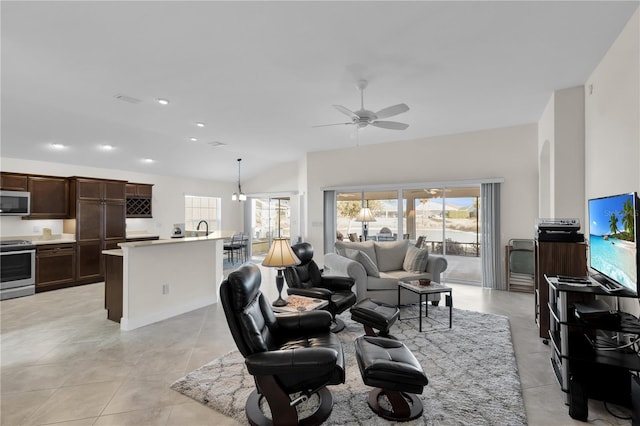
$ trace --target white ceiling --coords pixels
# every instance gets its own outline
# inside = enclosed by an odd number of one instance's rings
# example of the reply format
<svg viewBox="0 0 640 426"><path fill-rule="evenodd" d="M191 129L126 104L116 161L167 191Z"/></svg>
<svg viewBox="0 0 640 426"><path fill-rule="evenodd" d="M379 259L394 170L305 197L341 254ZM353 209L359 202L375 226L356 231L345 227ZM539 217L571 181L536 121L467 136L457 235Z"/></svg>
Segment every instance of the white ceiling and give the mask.
<svg viewBox="0 0 640 426"><path fill-rule="evenodd" d="M554 90L583 84L638 6L638 1L536 2L227 2L187 1L97 2L1 2L1 85L1 156L229 181L237 179L237 157L242 157L243 180L278 164L302 158L305 152L386 142L536 122ZM349 121L331 106L337 103L353 110L359 109L359 94L354 84L362 77L370 82L365 94L365 108L375 111L403 101L412 110L390 119L411 124L405 132L369 127L360 133L359 142L352 138L351 126L318 127L314 125ZM125 103L113 97L120 93L143 101L138 104ZM117 149L107 153L97 150L98 144L113 144ZM69 146L61 152L48 148L52 141ZM157 97L171 100L167 107L155 103ZM215 148L208 144L215 140L227 145ZM154 158L154 164L142 164L143 157ZM197 120L207 123L203 130L194 126Z"/></svg>

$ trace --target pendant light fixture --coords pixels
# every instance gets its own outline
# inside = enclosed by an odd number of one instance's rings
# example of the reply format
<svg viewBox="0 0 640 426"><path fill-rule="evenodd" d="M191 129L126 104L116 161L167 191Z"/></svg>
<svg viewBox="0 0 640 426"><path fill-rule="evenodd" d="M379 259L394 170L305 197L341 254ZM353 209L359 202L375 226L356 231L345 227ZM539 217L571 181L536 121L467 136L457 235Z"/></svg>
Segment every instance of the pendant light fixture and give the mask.
<svg viewBox="0 0 640 426"><path fill-rule="evenodd" d="M246 200L246 196L242 191L241 186L241 182L240 167L242 159L238 157L237 162L238 160L238 191L233 193L232 196L232 200L235 201L244 201Z"/></svg>

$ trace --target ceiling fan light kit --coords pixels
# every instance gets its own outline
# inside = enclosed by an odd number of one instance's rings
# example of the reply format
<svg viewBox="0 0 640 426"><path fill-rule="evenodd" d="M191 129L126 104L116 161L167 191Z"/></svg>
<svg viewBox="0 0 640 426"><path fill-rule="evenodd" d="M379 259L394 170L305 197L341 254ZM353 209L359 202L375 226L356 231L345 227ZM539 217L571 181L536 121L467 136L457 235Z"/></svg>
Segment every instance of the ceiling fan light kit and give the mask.
<svg viewBox="0 0 640 426"><path fill-rule="evenodd" d="M333 105L333 107L350 118L352 122L331 124L315 126L313 127L321 127L339 125L355 125L358 130L369 125L376 127L394 130L404 130L410 126L408 124L394 121L381 121L380 119L388 118L405 112L410 109L407 105L403 103L387 107L375 112L368 110L364 108L364 90L368 85L367 80L359 80L356 86L360 91L361 99L361 104L360 109L354 112L341 105Z"/></svg>

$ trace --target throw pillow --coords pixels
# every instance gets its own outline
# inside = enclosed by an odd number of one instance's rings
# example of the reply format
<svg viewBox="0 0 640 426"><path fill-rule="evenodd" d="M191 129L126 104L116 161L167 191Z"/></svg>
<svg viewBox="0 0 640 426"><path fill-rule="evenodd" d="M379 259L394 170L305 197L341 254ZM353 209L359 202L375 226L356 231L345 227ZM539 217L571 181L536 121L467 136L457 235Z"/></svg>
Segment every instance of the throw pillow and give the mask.
<svg viewBox="0 0 640 426"><path fill-rule="evenodd" d="M411 271L424 272L426 269L428 257L428 249L419 249L413 246L409 246L403 263L403 269L406 271Z"/></svg>
<svg viewBox="0 0 640 426"><path fill-rule="evenodd" d="M380 276L378 268L375 264L367 254L359 250L349 249L345 249L345 256L362 264L368 276L379 278Z"/></svg>
<svg viewBox="0 0 640 426"><path fill-rule="evenodd" d="M345 250L348 249L359 250L367 254L377 267L377 261L376 254L373 241L359 242L335 241L335 247L338 254L346 257Z"/></svg>
<svg viewBox="0 0 640 426"><path fill-rule="evenodd" d="M409 240L398 240L400 241L386 242L374 242L377 264L379 271L383 272L392 271L399 271L403 269L403 262L406 255Z"/></svg>

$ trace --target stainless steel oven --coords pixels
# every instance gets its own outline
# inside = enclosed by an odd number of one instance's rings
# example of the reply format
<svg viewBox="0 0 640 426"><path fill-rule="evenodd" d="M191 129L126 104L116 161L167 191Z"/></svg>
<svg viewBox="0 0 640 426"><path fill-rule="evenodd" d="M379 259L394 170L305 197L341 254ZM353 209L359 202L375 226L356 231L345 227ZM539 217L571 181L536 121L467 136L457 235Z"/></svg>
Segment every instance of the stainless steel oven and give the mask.
<svg viewBox="0 0 640 426"><path fill-rule="evenodd" d="M35 294L35 281L36 253L35 246L30 241L20 240L0 241L0 300L30 295Z"/></svg>

